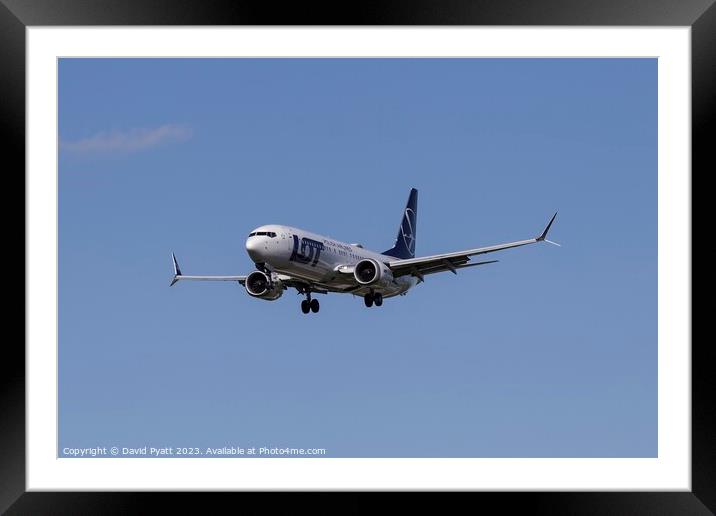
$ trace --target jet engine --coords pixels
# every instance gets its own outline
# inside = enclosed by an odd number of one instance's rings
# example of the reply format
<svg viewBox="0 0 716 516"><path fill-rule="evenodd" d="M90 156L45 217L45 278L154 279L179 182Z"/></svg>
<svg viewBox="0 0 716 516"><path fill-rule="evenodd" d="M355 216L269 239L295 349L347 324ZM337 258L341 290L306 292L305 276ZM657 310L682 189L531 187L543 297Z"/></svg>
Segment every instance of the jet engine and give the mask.
<svg viewBox="0 0 716 516"><path fill-rule="evenodd" d="M392 281L392 273L386 268L374 260L370 259L364 259L357 263L354 268L354 276L357 282L362 285L373 285L379 283L388 283Z"/></svg>
<svg viewBox="0 0 716 516"><path fill-rule="evenodd" d="M271 301L278 299L282 296L284 289L283 283L276 277L272 277L265 273L260 271L254 271L247 276L245 282L245 288L248 294L254 297Z"/></svg>

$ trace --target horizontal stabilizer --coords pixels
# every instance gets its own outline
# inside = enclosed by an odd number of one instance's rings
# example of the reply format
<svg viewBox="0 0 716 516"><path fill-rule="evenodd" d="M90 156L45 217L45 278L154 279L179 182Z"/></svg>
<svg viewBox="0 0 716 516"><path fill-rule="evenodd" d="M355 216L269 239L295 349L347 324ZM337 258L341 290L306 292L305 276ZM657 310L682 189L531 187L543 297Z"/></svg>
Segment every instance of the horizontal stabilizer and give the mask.
<svg viewBox="0 0 716 516"><path fill-rule="evenodd" d="M500 260L491 260L487 261L484 261L472 263L465 264L463 265L457 266L457 268L464 268L483 265L500 262L498 261Z"/></svg>
<svg viewBox="0 0 716 516"><path fill-rule="evenodd" d="M416 270L412 271L412 275L418 278L419 282L424 282L424 275L432 274L449 270L455 274L457 274L457 270L465 268L479 266L498 262L498 260L490 260L488 261L484 261L472 263L454 264L441 263L433 266L424 268L420 271Z"/></svg>

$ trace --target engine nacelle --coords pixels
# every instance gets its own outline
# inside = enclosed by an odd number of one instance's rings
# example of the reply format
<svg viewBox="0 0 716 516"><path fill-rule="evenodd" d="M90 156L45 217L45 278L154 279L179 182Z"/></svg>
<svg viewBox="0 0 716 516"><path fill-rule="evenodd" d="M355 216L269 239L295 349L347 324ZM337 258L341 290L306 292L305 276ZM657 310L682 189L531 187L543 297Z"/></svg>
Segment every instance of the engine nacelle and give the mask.
<svg viewBox="0 0 716 516"><path fill-rule="evenodd" d="M378 285L386 283L390 283L393 279L392 273L383 265L371 259L365 259L358 262L354 268L354 276L357 282L362 285Z"/></svg>
<svg viewBox="0 0 716 516"><path fill-rule="evenodd" d="M284 289L283 283L276 277L272 277L265 273L260 271L254 271L248 275L245 281L245 288L248 294L254 297L271 301L278 299L282 296Z"/></svg>

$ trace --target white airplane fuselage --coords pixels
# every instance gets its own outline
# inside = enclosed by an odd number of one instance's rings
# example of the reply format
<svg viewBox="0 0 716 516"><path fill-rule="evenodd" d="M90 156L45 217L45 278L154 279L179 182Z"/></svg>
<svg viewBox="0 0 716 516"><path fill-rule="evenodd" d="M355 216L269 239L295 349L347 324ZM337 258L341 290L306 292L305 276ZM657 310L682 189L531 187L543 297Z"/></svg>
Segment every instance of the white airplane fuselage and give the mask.
<svg viewBox="0 0 716 516"><path fill-rule="evenodd" d="M402 276L394 279L385 263L391 257L366 249L358 245L346 243L298 228L281 225L265 225L252 230L246 241L246 251L253 262L264 266L274 272L291 276L333 291L343 291L357 286L353 275L340 272L339 267L352 266L365 259L372 259L383 267L383 273L391 278L383 282L356 290L371 290L381 293L385 298L403 294L418 282L414 276Z"/></svg>

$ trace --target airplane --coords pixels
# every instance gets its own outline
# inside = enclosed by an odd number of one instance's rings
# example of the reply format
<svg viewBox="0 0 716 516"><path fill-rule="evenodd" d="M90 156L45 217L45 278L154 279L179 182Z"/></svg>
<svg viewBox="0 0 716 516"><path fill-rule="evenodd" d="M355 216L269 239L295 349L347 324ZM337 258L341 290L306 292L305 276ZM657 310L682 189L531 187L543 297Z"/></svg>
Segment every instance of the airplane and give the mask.
<svg viewBox="0 0 716 516"><path fill-rule="evenodd" d="M279 225L266 225L258 227L250 232L245 244L247 252L257 269L244 276L202 276L182 274L175 255L172 253L174 273L170 286L182 280L213 281L234 281L240 283L251 297L271 301L278 300L289 287L306 297L300 304L303 314L318 313L320 306L313 294L344 293L363 297L365 307L382 306L384 299L405 295L411 288L424 281L426 275L448 271L456 274L459 269L495 263L499 260L470 262L470 257L544 241L556 245L560 245L546 238L556 217L555 213L539 236L530 239L466 250L415 258L418 190L411 188L394 246L381 253L368 250L360 244L350 244L294 227Z"/></svg>

